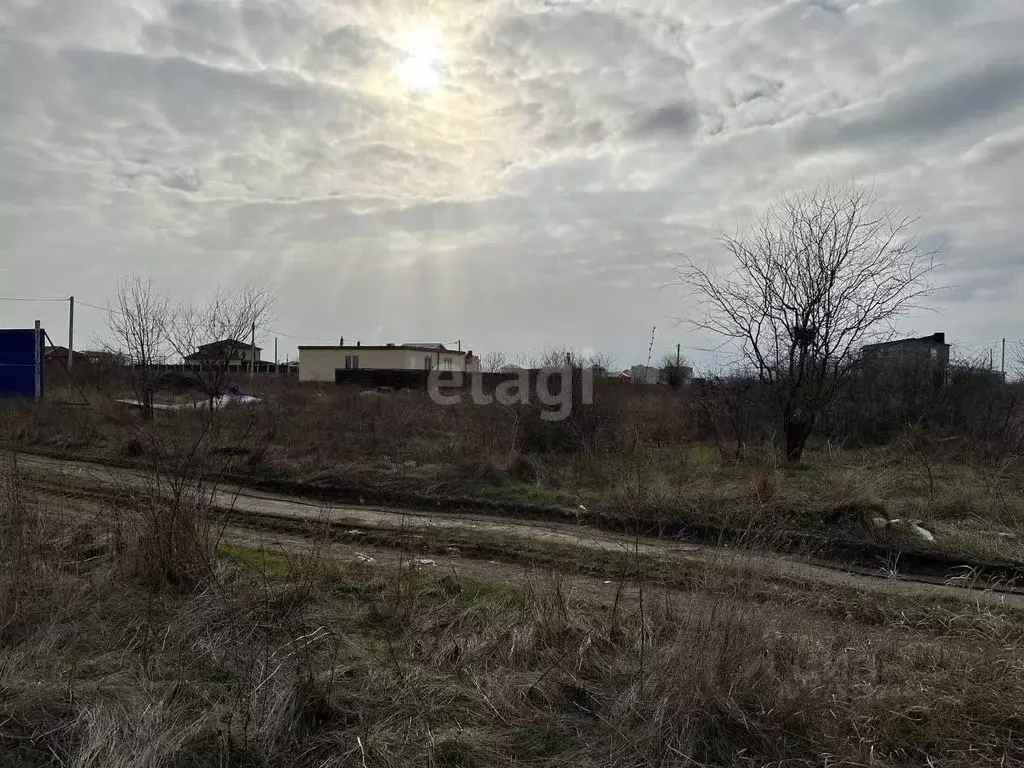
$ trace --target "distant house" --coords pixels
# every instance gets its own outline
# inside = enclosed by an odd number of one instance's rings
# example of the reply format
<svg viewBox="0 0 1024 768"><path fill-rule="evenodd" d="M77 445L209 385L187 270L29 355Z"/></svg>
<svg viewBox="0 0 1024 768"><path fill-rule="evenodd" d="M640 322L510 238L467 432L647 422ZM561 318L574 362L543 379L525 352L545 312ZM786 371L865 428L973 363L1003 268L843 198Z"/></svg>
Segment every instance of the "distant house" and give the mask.
<svg viewBox="0 0 1024 768"><path fill-rule="evenodd" d="M71 357L72 365L113 366L122 363L121 356L117 353L108 351L84 350L76 350ZM47 346L44 351L44 361L67 365L69 356L69 351L67 347L59 346Z"/></svg>
<svg viewBox="0 0 1024 768"><path fill-rule="evenodd" d="M950 357L950 345L945 342L945 333L936 333L926 337L902 339L864 346L861 351L861 361L865 378L877 384L885 382L892 386L898 382L903 386L928 386L941 387L946 380Z"/></svg>
<svg viewBox="0 0 1024 768"><path fill-rule="evenodd" d="M46 346L44 350L44 361L49 360L60 360L67 361L69 351L67 347L59 346Z"/></svg>
<svg viewBox="0 0 1024 768"><path fill-rule="evenodd" d="M644 384L649 385L660 384L672 386L689 386L693 379L693 368L689 366L679 366L679 380L676 381L672 369L643 365L635 365L626 372L630 381L635 384Z"/></svg>
<svg viewBox="0 0 1024 768"><path fill-rule="evenodd" d="M186 356L183 360L187 363L200 363L216 361L232 364L243 362L248 362L254 358L256 362L260 362L262 348L255 346L255 357L253 351L253 346L249 343L233 339L226 339L199 346L196 352Z"/></svg>
<svg viewBox="0 0 1024 768"><path fill-rule="evenodd" d="M915 367L928 366L944 370L949 366L950 345L945 342L945 333L935 333L930 336L896 340L883 343L867 345L862 348L861 357L865 365L874 367L879 366L890 368Z"/></svg>
<svg viewBox="0 0 1024 768"><path fill-rule="evenodd" d="M69 379L68 373L70 368L74 378L78 382L99 383L110 378L111 374L122 362L120 356L115 353L106 351L74 351L69 360L69 352L67 347L59 346L47 346L44 351L43 364L44 379L51 384L66 384Z"/></svg>
<svg viewBox="0 0 1024 768"><path fill-rule="evenodd" d="M656 367L644 365L634 365L630 370L630 381L635 384L658 384L663 382L664 378L662 370Z"/></svg>
<svg viewBox="0 0 1024 768"><path fill-rule="evenodd" d="M449 350L444 344L431 342L375 345L363 345L358 341L355 345L323 346L299 346L299 381L335 382L335 370L434 370L467 372L477 370L478 360L470 351Z"/></svg>

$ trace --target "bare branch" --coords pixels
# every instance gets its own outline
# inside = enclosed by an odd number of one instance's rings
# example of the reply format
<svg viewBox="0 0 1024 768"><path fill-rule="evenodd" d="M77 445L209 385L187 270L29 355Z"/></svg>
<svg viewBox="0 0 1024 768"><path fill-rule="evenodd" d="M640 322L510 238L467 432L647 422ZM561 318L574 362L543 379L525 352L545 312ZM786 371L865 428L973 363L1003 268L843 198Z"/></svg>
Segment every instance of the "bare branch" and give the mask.
<svg viewBox="0 0 1024 768"><path fill-rule="evenodd" d="M168 335L170 344L177 356L193 364L195 374L211 399L222 394L228 379L231 364L241 359L248 360L250 365L256 364L248 355L253 329L258 333L271 322L273 313L273 293L270 287L246 285L231 291L218 288L208 302L202 305L187 303L176 307L172 314Z"/></svg>
<svg viewBox="0 0 1024 768"><path fill-rule="evenodd" d="M754 222L746 234L720 234L719 243L734 262L731 271L722 275L712 265L700 266L687 258L677 269L677 276L704 314L691 322L696 327L737 342L745 359L763 384L773 386L781 402L787 435L787 455L798 459L818 413L833 398L836 385L852 370L859 348L890 333L895 321L932 292L931 276L936 266L936 253L925 250L911 232L919 220L898 208L881 206L872 190L850 185L838 187L827 185L811 191L786 196Z"/></svg>
<svg viewBox="0 0 1024 768"><path fill-rule="evenodd" d="M113 303L108 302L107 308L109 329L118 347L115 351L123 357L132 387L145 419L151 419L153 414L153 399L157 374L154 366L165 362L167 358L168 331L171 315L169 299L155 290L151 280L143 281L138 275L121 281Z"/></svg>

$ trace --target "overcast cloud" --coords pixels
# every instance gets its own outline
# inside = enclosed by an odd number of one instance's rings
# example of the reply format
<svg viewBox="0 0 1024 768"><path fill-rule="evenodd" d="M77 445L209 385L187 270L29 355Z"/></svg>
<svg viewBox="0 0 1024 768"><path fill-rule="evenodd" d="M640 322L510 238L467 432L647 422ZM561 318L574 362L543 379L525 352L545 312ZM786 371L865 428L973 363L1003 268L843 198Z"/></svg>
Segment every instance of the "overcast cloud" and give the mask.
<svg viewBox="0 0 1024 768"><path fill-rule="evenodd" d="M194 298L222 283L273 281L279 294L274 330L320 344L341 336L370 342L462 339L464 348L517 354L561 343L612 354L622 366L645 361L651 327L657 324L656 355L680 343L703 364L709 340L671 323L689 312L671 283L671 252L720 259L711 237L720 225L732 229L785 190L851 176L874 184L883 199L926 211L921 235L945 246L944 292L933 301L938 312L910 319L907 332L943 331L968 352L993 340L1024 335L1024 6L1017 0L469 0L0 0L0 296L75 296L101 305L125 273L148 274L176 298ZM411 91L396 74L408 36L420 29L440 33L443 72L435 90ZM0 302L0 326L22 326L41 317L59 344L67 338L61 305ZM77 320L84 339L103 333L103 314L85 307ZM281 338L282 356L300 340Z"/></svg>

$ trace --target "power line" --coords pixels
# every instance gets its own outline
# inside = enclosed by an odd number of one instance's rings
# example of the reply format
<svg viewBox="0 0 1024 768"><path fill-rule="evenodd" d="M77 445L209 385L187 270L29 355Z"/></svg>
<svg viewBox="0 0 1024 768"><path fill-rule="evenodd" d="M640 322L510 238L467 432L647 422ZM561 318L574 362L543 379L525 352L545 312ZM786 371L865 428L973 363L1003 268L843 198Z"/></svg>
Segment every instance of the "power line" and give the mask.
<svg viewBox="0 0 1024 768"><path fill-rule="evenodd" d="M120 312L113 310L108 307L104 307L86 302L76 298L76 304L77 304L111 314L120 314Z"/></svg>
<svg viewBox="0 0 1024 768"><path fill-rule="evenodd" d="M302 341L306 340L313 341L331 341L336 337L318 337L302 336L283 332L278 330L263 326L257 326L259 331L276 335L282 337ZM110 314L124 314L118 310L93 304L76 298L76 303L86 307Z"/></svg>
<svg viewBox="0 0 1024 768"><path fill-rule="evenodd" d="M258 326L258 330L278 336L299 341L332 341L340 337L315 337L295 335L262 326Z"/></svg>
<svg viewBox="0 0 1024 768"><path fill-rule="evenodd" d="M29 297L7 296L0 296L0 301L23 302L63 302L65 303L69 301L69 297L58 298L50 297Z"/></svg>

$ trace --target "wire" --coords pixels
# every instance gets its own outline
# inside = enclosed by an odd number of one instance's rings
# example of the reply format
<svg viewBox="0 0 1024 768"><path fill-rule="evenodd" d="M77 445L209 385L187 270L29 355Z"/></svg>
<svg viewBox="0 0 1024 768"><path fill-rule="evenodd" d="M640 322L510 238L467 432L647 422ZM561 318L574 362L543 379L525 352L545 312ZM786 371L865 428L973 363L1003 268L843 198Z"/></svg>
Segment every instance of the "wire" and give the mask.
<svg viewBox="0 0 1024 768"><path fill-rule="evenodd" d="M290 334L274 329L263 326L256 326L260 331L291 339L302 341L332 341L335 337L320 337L320 338ZM76 298L76 304L110 314L122 314L120 311L88 302L80 300Z"/></svg>
<svg viewBox="0 0 1024 768"><path fill-rule="evenodd" d="M277 336L298 341L321 342L326 342L333 341L340 337L314 337L306 335L299 335L288 333L275 329L264 326L257 326L258 330L265 333L273 334ZM75 298L76 306L83 306L110 314L122 314L120 311L105 307ZM49 301L68 301L68 299L39 299Z"/></svg>
<svg viewBox="0 0 1024 768"><path fill-rule="evenodd" d="M46 297L28 297L6 296L0 296L0 301L25 302L69 302L69 297L62 298Z"/></svg>
<svg viewBox="0 0 1024 768"><path fill-rule="evenodd" d="M301 341L333 341L339 337L313 337L290 334L262 326L258 326L258 330L278 336Z"/></svg>
<svg viewBox="0 0 1024 768"><path fill-rule="evenodd" d="M89 400L76 380L69 369L66 360L57 355L56 358L60 363L69 379L83 399L86 405L91 405ZM43 332L46 338L50 343L52 347L58 347L45 330Z"/></svg>
<svg viewBox="0 0 1024 768"><path fill-rule="evenodd" d="M120 314L114 310L113 310L108 307L104 307L80 300L76 298L76 306L80 305L86 307L109 313L113 313Z"/></svg>

